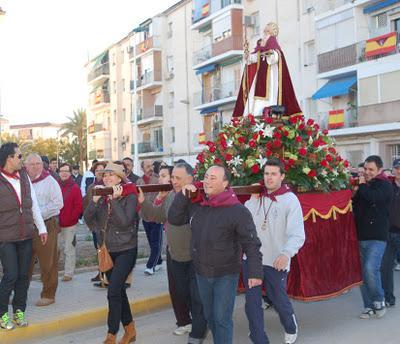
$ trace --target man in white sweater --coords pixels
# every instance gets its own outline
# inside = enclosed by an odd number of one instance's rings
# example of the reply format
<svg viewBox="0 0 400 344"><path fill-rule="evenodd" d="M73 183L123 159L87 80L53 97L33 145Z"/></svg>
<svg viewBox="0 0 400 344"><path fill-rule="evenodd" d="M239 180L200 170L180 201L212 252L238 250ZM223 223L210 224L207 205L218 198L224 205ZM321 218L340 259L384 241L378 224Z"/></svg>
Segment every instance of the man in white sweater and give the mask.
<svg viewBox="0 0 400 344"><path fill-rule="evenodd" d="M303 216L300 203L295 194L291 192L289 187L282 183L285 177L285 169L280 159L272 158L264 165L264 180L265 188L261 195L257 194L252 196L245 204L252 214L257 230L257 234L262 244L261 249L263 256L263 283L266 288L268 297L271 301L279 315L281 323L285 330L284 343L291 344L296 341L298 330L293 308L287 294L287 277L290 267L290 259L297 253L304 243L305 239ZM264 329L264 319L262 305L262 288L260 286L250 289L246 287L246 314L249 321L250 337L253 343L260 344L270 343ZM247 273L246 264L244 264L244 279L247 280Z"/></svg>

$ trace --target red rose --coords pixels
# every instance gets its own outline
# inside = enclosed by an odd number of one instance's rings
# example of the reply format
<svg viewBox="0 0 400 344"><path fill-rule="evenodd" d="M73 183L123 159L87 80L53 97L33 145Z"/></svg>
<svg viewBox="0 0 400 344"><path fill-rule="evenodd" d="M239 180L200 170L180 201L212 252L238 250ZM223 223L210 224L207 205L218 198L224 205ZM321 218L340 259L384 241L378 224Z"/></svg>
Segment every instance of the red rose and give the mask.
<svg viewBox="0 0 400 344"><path fill-rule="evenodd" d="M306 156L307 154L307 149L303 147L299 149L298 152L301 156Z"/></svg>
<svg viewBox="0 0 400 344"><path fill-rule="evenodd" d="M313 177L312 178L317 176L317 172L315 170L311 170L308 174L309 177Z"/></svg>
<svg viewBox="0 0 400 344"><path fill-rule="evenodd" d="M265 146L266 146L267 149L271 150L273 146L271 141L268 141Z"/></svg>
<svg viewBox="0 0 400 344"><path fill-rule="evenodd" d="M341 160L342 162L342 158L339 156L337 156L336 159L336 161L340 162Z"/></svg>
<svg viewBox="0 0 400 344"><path fill-rule="evenodd" d="M307 130L307 134L310 138L312 135L312 130Z"/></svg>
<svg viewBox="0 0 400 344"><path fill-rule="evenodd" d="M322 160L320 163L321 166L326 167L329 165L327 161L326 160Z"/></svg>
<svg viewBox="0 0 400 344"><path fill-rule="evenodd" d="M256 122L253 115L251 114L248 115L248 120L249 120L251 125L255 125L256 123Z"/></svg>
<svg viewBox="0 0 400 344"><path fill-rule="evenodd" d="M278 132L274 132L273 137L277 139L281 139L282 135Z"/></svg>
<svg viewBox="0 0 400 344"><path fill-rule="evenodd" d="M207 141L206 144L207 146L211 147L215 144L211 141Z"/></svg>
<svg viewBox="0 0 400 344"><path fill-rule="evenodd" d="M251 170L253 174L257 174L260 170L260 168L258 164L256 164L252 166L251 169Z"/></svg>
<svg viewBox="0 0 400 344"><path fill-rule="evenodd" d="M203 153L201 153L197 155L197 160L202 164L205 162Z"/></svg>
<svg viewBox="0 0 400 344"><path fill-rule="evenodd" d="M312 126L314 124L314 120L312 119L308 119L307 121L307 125Z"/></svg>
<svg viewBox="0 0 400 344"><path fill-rule="evenodd" d="M246 142L246 138L242 136L238 138L238 142L241 144L247 143Z"/></svg>
<svg viewBox="0 0 400 344"><path fill-rule="evenodd" d="M273 118L269 117L264 117L264 121L268 124L274 123L273 122Z"/></svg>
<svg viewBox="0 0 400 344"><path fill-rule="evenodd" d="M266 149L266 156L269 157L272 155L272 151L268 149L267 151Z"/></svg>
<svg viewBox="0 0 400 344"><path fill-rule="evenodd" d="M221 140L221 145L223 149L226 149L227 147L227 143L224 139L222 142Z"/></svg>
<svg viewBox="0 0 400 344"><path fill-rule="evenodd" d="M318 148L320 144L321 143L317 140L314 140L316 141L312 141L314 142L312 143L315 148Z"/></svg>
<svg viewBox="0 0 400 344"><path fill-rule="evenodd" d="M296 136L295 141L300 143L301 141L302 143L302 138L300 136Z"/></svg>
<svg viewBox="0 0 400 344"><path fill-rule="evenodd" d="M283 144L282 143L279 139L275 139L273 142L273 146L278 148L279 147Z"/></svg>
<svg viewBox="0 0 400 344"><path fill-rule="evenodd" d="M290 124L295 125L298 121L298 116L293 116L289 118L289 120Z"/></svg>
<svg viewBox="0 0 400 344"><path fill-rule="evenodd" d="M333 159L331 155L329 154L327 154L325 159L329 162L331 162Z"/></svg>
<svg viewBox="0 0 400 344"><path fill-rule="evenodd" d="M283 135L286 137L288 137L289 133L289 132L285 130L286 131L282 131Z"/></svg>
<svg viewBox="0 0 400 344"><path fill-rule="evenodd" d="M298 127L299 130L303 130L305 127L304 123L300 123Z"/></svg>
<svg viewBox="0 0 400 344"><path fill-rule="evenodd" d="M253 134L252 138L254 139L252 140L257 140L259 136L258 132L257 134L256 132L255 134Z"/></svg>
<svg viewBox="0 0 400 344"><path fill-rule="evenodd" d="M325 129L321 132L325 135L328 135L328 131L329 130Z"/></svg>
<svg viewBox="0 0 400 344"><path fill-rule="evenodd" d="M249 146L253 148L256 147L257 144L256 143L254 140L250 140L249 142Z"/></svg>
<svg viewBox="0 0 400 344"><path fill-rule="evenodd" d="M233 156L232 155L228 153L228 154L225 155L226 162L227 161L228 161L232 160Z"/></svg>
<svg viewBox="0 0 400 344"><path fill-rule="evenodd" d="M319 126L318 124L314 124L314 126L313 126L316 131L318 131L320 127Z"/></svg>
<svg viewBox="0 0 400 344"><path fill-rule="evenodd" d="M349 167L349 163L346 159L343 164L345 168L346 166L346 168Z"/></svg>
<svg viewBox="0 0 400 344"><path fill-rule="evenodd" d="M336 154L336 151L334 147L329 147L328 151L332 154Z"/></svg>
<svg viewBox="0 0 400 344"><path fill-rule="evenodd" d="M291 159L288 160L288 164L291 168L295 163L295 160Z"/></svg>
<svg viewBox="0 0 400 344"><path fill-rule="evenodd" d="M214 164L220 164L221 162L222 161L218 158L215 158L214 160Z"/></svg>

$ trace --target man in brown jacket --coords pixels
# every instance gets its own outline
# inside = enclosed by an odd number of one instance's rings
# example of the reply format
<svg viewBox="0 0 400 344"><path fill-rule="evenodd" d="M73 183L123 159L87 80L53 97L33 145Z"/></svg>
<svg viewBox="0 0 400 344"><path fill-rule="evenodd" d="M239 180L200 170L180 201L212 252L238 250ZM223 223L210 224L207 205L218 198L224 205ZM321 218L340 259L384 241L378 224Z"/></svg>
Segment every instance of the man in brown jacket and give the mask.
<svg viewBox="0 0 400 344"><path fill-rule="evenodd" d="M36 226L38 230L41 244L45 245L47 238L47 231L40 212L34 189L25 171L21 170L22 164L22 155L17 144L10 142L3 144L0 149L0 260L3 267L3 276L0 283L0 328L8 330L14 329L14 325L8 314L8 305L11 292L14 291L14 296L12 302L14 321L17 326L27 326L28 324L25 318L26 301L29 284L28 272L32 254L32 239Z"/></svg>

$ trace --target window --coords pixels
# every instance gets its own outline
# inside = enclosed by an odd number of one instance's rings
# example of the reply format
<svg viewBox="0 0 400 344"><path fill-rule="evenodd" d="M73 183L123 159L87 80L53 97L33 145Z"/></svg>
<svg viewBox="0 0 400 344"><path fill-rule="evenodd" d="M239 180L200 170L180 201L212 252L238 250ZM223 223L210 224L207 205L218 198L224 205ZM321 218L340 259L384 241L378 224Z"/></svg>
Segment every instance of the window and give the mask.
<svg viewBox="0 0 400 344"><path fill-rule="evenodd" d="M169 22L168 25L167 38L171 38L173 35L173 23L171 22Z"/></svg>
<svg viewBox="0 0 400 344"><path fill-rule="evenodd" d="M125 79L122 79L121 84L122 82L122 92L125 92L126 89L125 84Z"/></svg>
<svg viewBox="0 0 400 344"><path fill-rule="evenodd" d="M392 145L390 146L391 154L391 158L392 160L400 158L400 144L395 144L397 145Z"/></svg>
<svg viewBox="0 0 400 344"><path fill-rule="evenodd" d="M113 91L115 95L117 92L117 88L116 81L113 81Z"/></svg>
<svg viewBox="0 0 400 344"><path fill-rule="evenodd" d="M126 120L126 110L124 107L122 111L123 115L123 122L127 121Z"/></svg>
<svg viewBox="0 0 400 344"><path fill-rule="evenodd" d="M113 112L113 117L115 124L117 121L117 113L115 109Z"/></svg>
<svg viewBox="0 0 400 344"><path fill-rule="evenodd" d="M230 12L229 11L226 15L218 19L213 22L213 38L214 42L217 42L229 37L232 35L232 31L231 18Z"/></svg>
<svg viewBox="0 0 400 344"><path fill-rule="evenodd" d="M313 41L309 41L304 43L304 66L306 67L314 64L315 62L316 53L315 52L315 44L314 39Z"/></svg>
<svg viewBox="0 0 400 344"><path fill-rule="evenodd" d="M377 15L373 17L374 23L374 28L377 29L385 28L387 25L387 13L383 13L378 15Z"/></svg>
<svg viewBox="0 0 400 344"><path fill-rule="evenodd" d="M171 55L167 56L166 60L167 64L167 70L169 74L172 73L173 73L174 69L173 61L173 57L174 56Z"/></svg>
<svg viewBox="0 0 400 344"><path fill-rule="evenodd" d="M171 127L170 129L171 135L171 143L175 143L175 127Z"/></svg>
<svg viewBox="0 0 400 344"><path fill-rule="evenodd" d="M251 15L253 27L253 36L259 36L260 34L260 23L259 12L256 12Z"/></svg>
<svg viewBox="0 0 400 344"><path fill-rule="evenodd" d="M163 143L162 127L154 131L154 140L155 146L157 150L158 151L162 151Z"/></svg>
<svg viewBox="0 0 400 344"><path fill-rule="evenodd" d="M168 103L169 108L173 108L174 106L174 92L172 91L173 92L169 92L169 96Z"/></svg>

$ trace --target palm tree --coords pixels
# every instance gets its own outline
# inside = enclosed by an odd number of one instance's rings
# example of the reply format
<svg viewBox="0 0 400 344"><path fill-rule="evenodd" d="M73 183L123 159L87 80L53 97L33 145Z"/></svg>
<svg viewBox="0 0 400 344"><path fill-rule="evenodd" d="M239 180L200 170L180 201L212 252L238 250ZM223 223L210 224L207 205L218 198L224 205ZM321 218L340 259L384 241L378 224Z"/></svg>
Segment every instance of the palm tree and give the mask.
<svg viewBox="0 0 400 344"><path fill-rule="evenodd" d="M66 117L69 121L62 126L61 131L61 136L65 137L70 135L78 141L79 147L79 162L81 170L83 170L83 163L85 160L85 166L88 167L87 152L87 123L86 110L82 109L78 109L73 112L73 117Z"/></svg>

